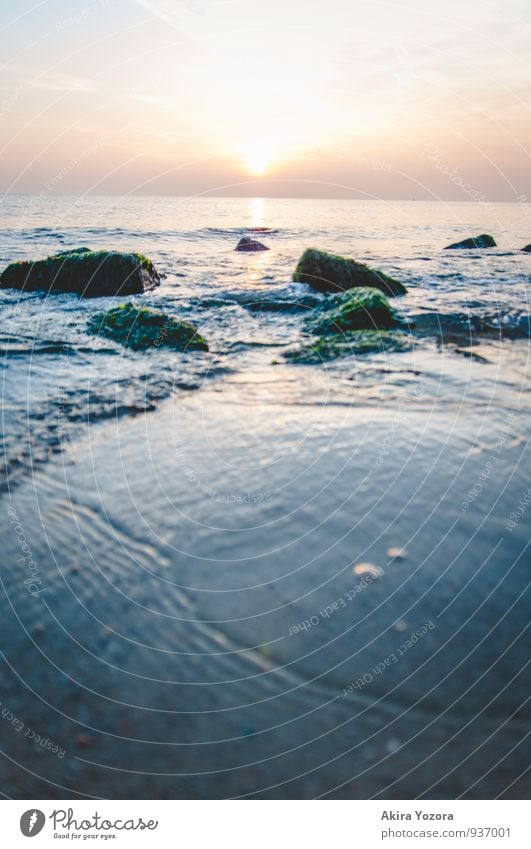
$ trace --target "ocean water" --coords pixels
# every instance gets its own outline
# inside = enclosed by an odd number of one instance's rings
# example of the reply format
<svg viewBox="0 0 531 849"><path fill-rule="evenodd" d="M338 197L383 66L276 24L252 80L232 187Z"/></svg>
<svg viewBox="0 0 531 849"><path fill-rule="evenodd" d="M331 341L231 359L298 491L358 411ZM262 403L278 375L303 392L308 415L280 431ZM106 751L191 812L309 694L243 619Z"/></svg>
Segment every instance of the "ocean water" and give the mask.
<svg viewBox="0 0 531 849"><path fill-rule="evenodd" d="M0 291L5 471L0 515L3 561L0 602L2 793L13 798L522 798L528 791L529 537L529 284L531 257L519 249L531 241L529 206L197 198L4 198L0 220L2 264L81 245L140 251L151 257L164 276L160 289L133 300L194 320L210 345L209 353L133 352L87 333L87 320L113 301ZM298 365L284 356L305 338L305 321L318 297L290 279L300 253L311 245L359 258L405 282L409 293L393 302L409 325L407 350L346 357L312 365ZM444 252L444 244L483 232L493 233L499 247L485 251ZM233 251L238 239L252 227L270 228L259 236L271 250L251 256ZM35 733L60 749L56 754L35 743Z"/></svg>
<svg viewBox="0 0 531 849"><path fill-rule="evenodd" d="M88 317L114 304L108 299L83 300L71 295L22 294L14 291L0 291L0 346L5 368L3 385L4 443L3 485L23 475L99 420L151 410L172 394L202 387L205 381L238 381L241 397L253 397L253 381L271 380L287 403L359 403L398 403L409 392L412 374L424 397L451 404L458 398L474 403L512 408L522 400L528 353L530 256L519 250L531 240L531 206L519 204L461 204L302 200L178 198L47 198L17 195L5 197L0 208L0 268L15 260L44 257L65 248L82 246L141 251L151 258L164 276L160 289L136 300L194 321L210 344L209 355L176 355L162 350L137 354L86 333ZM296 378L282 356L301 341L305 320L315 301L307 287L290 282L298 258L308 245L358 258L402 280L408 287L408 296L393 301L400 314L412 322L422 320L422 332L411 332L409 353L359 356L301 368ZM444 245L478 232L493 232L499 247L487 251L443 252ZM261 236L271 251L249 255L233 251L238 239L252 227L271 228Z"/></svg>

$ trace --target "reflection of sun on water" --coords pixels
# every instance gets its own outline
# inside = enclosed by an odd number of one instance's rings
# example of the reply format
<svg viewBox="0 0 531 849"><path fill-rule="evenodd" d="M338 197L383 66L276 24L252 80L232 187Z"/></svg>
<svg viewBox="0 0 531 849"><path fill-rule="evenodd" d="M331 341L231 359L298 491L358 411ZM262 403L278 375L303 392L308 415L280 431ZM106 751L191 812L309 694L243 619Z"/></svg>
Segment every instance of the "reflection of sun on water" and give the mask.
<svg viewBox="0 0 531 849"><path fill-rule="evenodd" d="M246 265L245 282L245 288L252 289L263 286L263 279L270 262L269 251L244 254L238 254L238 265ZM246 228L250 237L262 241L267 241L266 235L259 232L251 232L256 228L262 228L267 221L269 212L267 205L267 200L261 197L248 198L248 204L245 217L247 219Z"/></svg>
<svg viewBox="0 0 531 849"><path fill-rule="evenodd" d="M264 206L264 198L256 197L251 199L251 227L258 227L262 226Z"/></svg>

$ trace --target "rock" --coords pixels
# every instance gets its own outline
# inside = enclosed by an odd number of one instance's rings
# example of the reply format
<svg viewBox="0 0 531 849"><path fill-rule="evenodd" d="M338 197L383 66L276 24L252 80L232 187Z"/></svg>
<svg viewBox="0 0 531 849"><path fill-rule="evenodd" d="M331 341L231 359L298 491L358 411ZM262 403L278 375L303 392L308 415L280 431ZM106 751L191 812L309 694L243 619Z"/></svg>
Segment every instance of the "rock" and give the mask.
<svg viewBox="0 0 531 849"><path fill-rule="evenodd" d="M465 349L457 347L454 351L459 354L475 361L479 363L489 363L490 361L485 357L470 349Z"/></svg>
<svg viewBox="0 0 531 849"><path fill-rule="evenodd" d="M148 348L168 347L178 351L208 350L208 345L192 324L176 319L161 312L145 308L138 308L129 302L106 312L94 315L89 321L88 328L90 333L112 339L134 350L144 350Z"/></svg>
<svg viewBox="0 0 531 849"><path fill-rule="evenodd" d="M246 251L250 252L263 251L269 250L269 248L260 242L249 237L242 237L238 243L235 249L237 251Z"/></svg>
<svg viewBox="0 0 531 849"><path fill-rule="evenodd" d="M387 550L387 556L392 559L397 561L405 559L408 555L407 549L400 547L392 547Z"/></svg>
<svg viewBox="0 0 531 849"><path fill-rule="evenodd" d="M251 312L296 313L307 313L314 312L322 306L322 298L317 293L307 292L301 293L279 288L274 290L262 290L246 291L234 293L234 301Z"/></svg>
<svg viewBox="0 0 531 849"><path fill-rule="evenodd" d="M317 319L313 319L309 322L314 331L321 335L342 333L354 330L368 330L387 329L394 326L398 323L393 310L386 296L379 290L367 287L357 287L335 297L328 301Z"/></svg>
<svg viewBox="0 0 531 849"><path fill-rule="evenodd" d="M95 738L87 734L79 734L76 738L76 743L78 747L83 748L87 748L92 747L95 743Z"/></svg>
<svg viewBox="0 0 531 849"><path fill-rule="evenodd" d="M369 577L374 580L380 577L384 574L384 570L379 566L369 562L363 562L354 565L352 571L355 576Z"/></svg>
<svg viewBox="0 0 531 849"><path fill-rule="evenodd" d="M459 242L448 245L445 249L470 249L483 248L496 247L496 243L493 237L487 234L480 234L482 235L465 239Z"/></svg>
<svg viewBox="0 0 531 849"><path fill-rule="evenodd" d="M527 245L521 249L523 252L527 252L531 253L531 244L529 244Z"/></svg>
<svg viewBox="0 0 531 849"><path fill-rule="evenodd" d="M311 343L303 345L285 353L284 357L289 360L301 364L319 364L323 362L345 356L360 355L390 351L407 351L411 346L409 338L406 334L392 331L378 330L358 330L339 335L325 336Z"/></svg>
<svg viewBox="0 0 531 849"><path fill-rule="evenodd" d="M306 326L310 332L321 337L285 353L287 359L300 363L317 363L347 355L371 353L393 350L406 350L409 346L408 337L403 333L392 333L389 329L397 326L399 322L386 296L377 289L369 287L357 287L325 300L315 311L318 315L306 320Z"/></svg>
<svg viewBox="0 0 531 849"><path fill-rule="evenodd" d="M70 254L78 254L91 253L91 249L87 247L77 247L79 248L68 249L64 251L59 252L53 256L57 257L64 257Z"/></svg>
<svg viewBox="0 0 531 849"><path fill-rule="evenodd" d="M383 273L351 259L310 248L305 251L299 261L293 277L294 281L306 283L316 290L323 292L334 292L343 291L356 287L372 287L392 296L403 294L407 291L404 285Z"/></svg>
<svg viewBox="0 0 531 849"><path fill-rule="evenodd" d="M149 259L138 253L127 253L100 251L93 252L87 248L79 248L59 253L44 260L16 262L8 266L0 276L0 288L14 288L26 291L35 291L76 293L84 297L94 297L139 294L158 286L160 281L159 274Z"/></svg>

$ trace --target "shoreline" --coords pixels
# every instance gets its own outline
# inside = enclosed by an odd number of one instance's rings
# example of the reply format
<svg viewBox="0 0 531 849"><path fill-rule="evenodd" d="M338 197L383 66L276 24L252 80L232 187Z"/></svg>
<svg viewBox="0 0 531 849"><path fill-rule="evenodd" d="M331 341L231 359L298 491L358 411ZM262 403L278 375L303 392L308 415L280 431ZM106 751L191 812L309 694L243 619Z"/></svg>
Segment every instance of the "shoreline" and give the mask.
<svg viewBox="0 0 531 849"><path fill-rule="evenodd" d="M71 794L91 795L95 780L103 798L145 798L147 772L153 798L371 798L472 798L519 797L524 719L512 715L521 708L522 633L526 623L522 599L525 520L509 533L503 525L525 487L525 442L518 440L518 419L478 495L465 512L459 510L495 448L504 416L491 409L483 448L473 445L485 418L466 407L461 410L407 410L397 418L394 410L276 404L267 385L253 389L253 403L242 404L238 386L175 397L147 416L104 424L17 488L11 500L44 580L42 597L30 598L14 566L4 581L11 608L1 627L21 680L6 671L5 702L12 712L67 752L63 760L41 758L15 734L7 735L7 753L43 778L31 778L12 765L7 785L27 798L54 793L46 781L54 781ZM235 496L260 491L272 495L266 502L223 504L191 485L184 470L190 467L203 486ZM428 621L435 625L401 654L400 647ZM14 534L5 534L8 562L17 563ZM290 628L317 615L319 624L290 635ZM395 548L406 549L402 559L387 554ZM174 445L184 446L186 468ZM514 747L509 769L502 759Z"/></svg>

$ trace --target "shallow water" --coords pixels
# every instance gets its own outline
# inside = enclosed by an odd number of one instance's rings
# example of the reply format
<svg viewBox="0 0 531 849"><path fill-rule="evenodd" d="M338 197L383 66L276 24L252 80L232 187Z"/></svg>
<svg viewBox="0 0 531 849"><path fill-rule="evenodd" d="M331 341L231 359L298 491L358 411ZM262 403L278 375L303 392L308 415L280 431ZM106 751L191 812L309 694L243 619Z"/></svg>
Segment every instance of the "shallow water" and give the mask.
<svg viewBox="0 0 531 849"><path fill-rule="evenodd" d="M5 558L0 625L4 794L28 798L81 795L111 797L432 798L522 796L526 791L528 567L529 515L527 356L529 256L516 250L530 241L526 207L346 202L194 199L54 200L42 206L18 197L3 203L1 261L39 256L70 246L127 248L147 253L166 276L160 289L138 300L193 319L210 343L209 354L133 353L84 332L87 318L105 302L1 292L4 359L4 417L10 493L3 495L2 542ZM266 310L264 300L306 301L310 291L289 281L301 250L311 244L363 259L406 282L410 292L394 303L418 329L412 332L410 350L299 366L282 357L300 339L306 310ZM500 248L450 256L441 249L457 237L492 231ZM256 256L233 253L240 234L254 225L273 229L260 237L272 250ZM64 749L63 758L42 749L14 726L9 714Z"/></svg>
<svg viewBox="0 0 531 849"><path fill-rule="evenodd" d="M531 267L531 256L518 250L530 240L530 208L516 204L491 205L249 199L111 198L81 199L14 196L4 199L0 212L0 267L13 260L45 256L58 250L82 245L140 251L150 256L165 276L160 290L138 299L194 321L211 344L209 355L180 356L160 350L138 355L86 333L87 318L111 304L109 299L82 300L74 296L0 292L0 346L6 368L3 388L6 477L13 481L59 449L66 438L78 435L84 422L154 409L163 397L221 378L235 380L252 399L252 380L270 380L287 402L339 401L352 403L352 380L356 387L356 401L400 400L408 391L412 373L427 394L449 402L466 392L473 402L490 404L495 380L497 405L513 406L520 401L528 354L529 322L528 283ZM309 244L357 257L403 280L409 286L408 296L393 301L401 316L423 322L411 337L411 353L342 359L323 366L308 367L295 378L281 356L298 342L315 299L306 286L289 282L298 257ZM494 233L500 247L486 251L443 252L444 245L463 235L487 230ZM259 226L272 229L260 236L272 250L251 256L233 251L245 229ZM436 355L442 340L446 346L444 366ZM270 302L282 302L280 310L271 311ZM298 310L288 309L290 301L300 305Z"/></svg>

